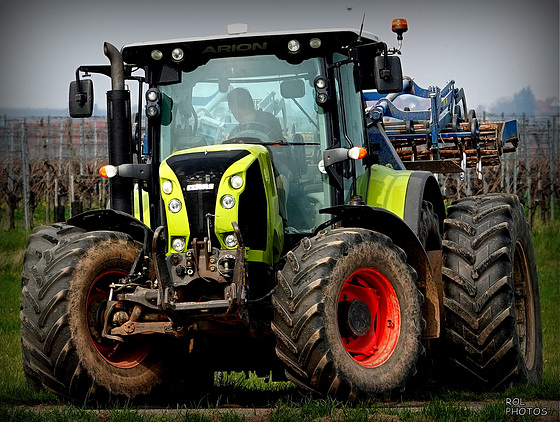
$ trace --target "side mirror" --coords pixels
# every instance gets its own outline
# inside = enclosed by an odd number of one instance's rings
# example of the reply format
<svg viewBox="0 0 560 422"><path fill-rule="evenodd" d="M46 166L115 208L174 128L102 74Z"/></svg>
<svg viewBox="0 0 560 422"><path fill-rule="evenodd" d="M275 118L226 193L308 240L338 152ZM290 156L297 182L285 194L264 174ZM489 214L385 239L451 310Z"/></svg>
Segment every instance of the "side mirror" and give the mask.
<svg viewBox="0 0 560 422"><path fill-rule="evenodd" d="M72 118L88 118L92 116L93 112L94 97L93 86L93 81L90 79L82 79L84 80L73 81L70 83L69 96L69 113Z"/></svg>
<svg viewBox="0 0 560 422"><path fill-rule="evenodd" d="M305 93L305 84L303 80L299 79L292 79L288 80L282 81L280 85L281 95L283 98L292 99L300 98L304 97Z"/></svg>
<svg viewBox="0 0 560 422"><path fill-rule="evenodd" d="M403 90L403 83L402 68L400 58L396 56L388 56L380 55L375 57L374 70L375 86L379 94L398 93Z"/></svg>

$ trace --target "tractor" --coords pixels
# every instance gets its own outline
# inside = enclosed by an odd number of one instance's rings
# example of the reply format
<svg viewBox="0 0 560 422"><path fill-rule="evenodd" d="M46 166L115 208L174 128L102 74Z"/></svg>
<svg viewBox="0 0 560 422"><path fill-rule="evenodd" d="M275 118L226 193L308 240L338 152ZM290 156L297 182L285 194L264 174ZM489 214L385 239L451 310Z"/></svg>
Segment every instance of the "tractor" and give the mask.
<svg viewBox="0 0 560 422"><path fill-rule="evenodd" d="M399 46L390 48L376 36L361 30L341 29L251 33L242 25L230 25L228 35L127 44L120 50L106 42L103 47L110 64L79 66L69 92L69 112L75 118L89 118L94 110L92 72L111 78L111 88L107 93L108 163L99 172L109 179L109 204L106 209L90 210L62 222L37 228L30 236L24 260L21 297L21 334L24 374L29 384L74 401L113 398L133 399L169 389L180 379L185 390L212 388L215 371L250 371L292 381L300 390L347 401L390 394L423 379L427 367L443 368L465 383L490 391L517 382L538 383L542 372L542 341L538 284L530 232L520 200L514 195L492 194L463 198L446 207L437 175L498 164L503 153L514 151L518 140L516 121L481 123L467 106L464 92L451 82L444 88L423 89L403 74L399 55L407 20L392 21ZM416 98L429 103L425 111L398 106L402 98ZM134 114L127 83L138 83L138 106Z"/></svg>

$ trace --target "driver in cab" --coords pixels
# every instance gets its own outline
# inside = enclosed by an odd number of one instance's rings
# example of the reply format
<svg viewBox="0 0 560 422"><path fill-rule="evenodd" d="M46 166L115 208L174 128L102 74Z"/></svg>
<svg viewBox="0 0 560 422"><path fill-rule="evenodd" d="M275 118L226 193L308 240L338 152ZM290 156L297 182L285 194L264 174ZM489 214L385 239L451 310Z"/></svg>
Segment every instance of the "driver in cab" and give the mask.
<svg viewBox="0 0 560 422"><path fill-rule="evenodd" d="M228 106L235 119L239 122L239 125L232 130L229 136L230 139L237 137L244 131L254 131L261 132L267 135L271 142L284 140L282 128L277 118L271 113L261 110L255 109L253 100L248 90L244 88L234 88L228 95Z"/></svg>

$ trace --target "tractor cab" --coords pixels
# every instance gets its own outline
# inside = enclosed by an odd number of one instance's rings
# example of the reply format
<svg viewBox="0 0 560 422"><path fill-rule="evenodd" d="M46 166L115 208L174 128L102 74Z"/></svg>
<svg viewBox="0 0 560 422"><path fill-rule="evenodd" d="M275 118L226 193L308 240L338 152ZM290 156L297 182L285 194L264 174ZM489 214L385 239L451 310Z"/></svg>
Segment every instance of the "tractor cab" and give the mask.
<svg viewBox="0 0 560 422"><path fill-rule="evenodd" d="M143 69L149 87L146 93L147 141L141 161L153 163L153 181L147 190L152 204L162 198L166 206L162 211L154 210L153 221L168 221L170 251L175 250L172 238L182 238L175 246L182 246L205 234L223 247L227 247L226 238L232 233L231 221L219 221L221 213L240 222L241 231L255 243L255 226L274 244L276 261L285 245L288 249L304 236L309 235L330 217L319 212L323 208L346 203L355 192L356 178L365 172L365 160L350 163L347 151L353 147L363 148L362 158L368 147L362 88L376 88L383 93L403 89L399 59L387 55L387 47L376 36L352 30L327 30L290 33L237 34L211 39L190 39L125 45L121 51L124 62ZM260 171L250 170L251 160L241 165L241 150L249 151L251 156L268 155L260 158ZM223 175L235 162L238 167L234 174L236 182L222 183ZM177 197L160 190L163 186L182 190L184 198ZM224 196L237 213L228 213L220 202ZM186 210L186 215L178 220L175 215ZM263 238L259 250L268 249ZM267 169L266 160L271 160L271 168ZM191 228L185 228L185 217Z"/></svg>

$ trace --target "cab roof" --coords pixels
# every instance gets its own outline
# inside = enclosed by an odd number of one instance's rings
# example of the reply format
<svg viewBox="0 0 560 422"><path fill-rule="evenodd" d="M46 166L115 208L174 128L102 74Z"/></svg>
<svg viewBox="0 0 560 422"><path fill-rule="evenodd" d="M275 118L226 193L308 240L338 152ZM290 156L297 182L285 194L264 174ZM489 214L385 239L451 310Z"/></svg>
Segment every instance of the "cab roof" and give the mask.
<svg viewBox="0 0 560 422"><path fill-rule="evenodd" d="M315 29L307 30L244 33L175 39L127 44L121 49L125 63L142 66L163 64L174 65L186 70L193 69L213 58L224 57L272 54L291 62L298 62L311 57L317 57L343 50L350 45L376 43L382 42L376 35L354 29ZM288 43L295 39L300 48L296 50L288 48Z"/></svg>

